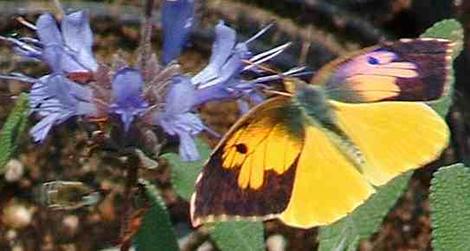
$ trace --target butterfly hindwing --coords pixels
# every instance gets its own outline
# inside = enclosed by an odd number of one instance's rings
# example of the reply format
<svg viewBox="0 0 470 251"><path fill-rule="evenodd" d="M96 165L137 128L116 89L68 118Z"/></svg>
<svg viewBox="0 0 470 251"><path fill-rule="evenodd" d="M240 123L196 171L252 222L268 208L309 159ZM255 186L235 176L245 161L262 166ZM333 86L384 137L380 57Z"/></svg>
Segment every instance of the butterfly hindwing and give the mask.
<svg viewBox="0 0 470 251"><path fill-rule="evenodd" d="M360 150L365 159L365 164L362 168L363 175L375 186L382 185L404 172L418 168L437 158L447 145L449 138L449 130L444 120L431 108L424 103L418 102L382 102L363 104L350 104L331 101L334 110L337 124Z"/></svg>
<svg viewBox="0 0 470 251"><path fill-rule="evenodd" d="M280 213L285 209L289 201L295 177L296 165L304 140L300 111L291 104L291 99L284 97L279 97L269 100L251 111L235 124L216 148L204 168L196 184L196 191L192 199L192 220L194 225L229 217L246 217L271 218Z"/></svg>
<svg viewBox="0 0 470 251"><path fill-rule="evenodd" d="M370 47L343 58L334 61L328 65L313 79L311 83L324 85L329 97L338 101L350 103L357 103L383 101L430 101L438 99L448 91L449 80L454 43L445 39L427 38L404 39L394 42L386 42L379 46Z"/></svg>
<svg viewBox="0 0 470 251"><path fill-rule="evenodd" d="M305 127L305 143L297 164L295 181L291 197L287 208L279 217L283 222L291 226L303 228L307 228L331 223L345 216L366 200L374 191L374 189L355 167L331 140L327 135L323 129L313 126Z"/></svg>

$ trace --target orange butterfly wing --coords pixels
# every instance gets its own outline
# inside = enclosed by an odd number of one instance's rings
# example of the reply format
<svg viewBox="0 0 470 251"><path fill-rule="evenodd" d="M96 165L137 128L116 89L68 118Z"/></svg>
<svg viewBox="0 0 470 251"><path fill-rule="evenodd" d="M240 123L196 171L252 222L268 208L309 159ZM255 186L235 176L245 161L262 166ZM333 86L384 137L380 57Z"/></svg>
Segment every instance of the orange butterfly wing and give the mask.
<svg viewBox="0 0 470 251"><path fill-rule="evenodd" d="M201 223L224 219L228 216L235 217L252 217L271 218L280 213L285 209L290 198L293 184L297 159L302 149L304 139L300 111L292 106L290 98L278 97L269 100L251 111L238 121L220 142L206 164L196 184L196 192L192 195L191 212L193 224L197 225Z"/></svg>

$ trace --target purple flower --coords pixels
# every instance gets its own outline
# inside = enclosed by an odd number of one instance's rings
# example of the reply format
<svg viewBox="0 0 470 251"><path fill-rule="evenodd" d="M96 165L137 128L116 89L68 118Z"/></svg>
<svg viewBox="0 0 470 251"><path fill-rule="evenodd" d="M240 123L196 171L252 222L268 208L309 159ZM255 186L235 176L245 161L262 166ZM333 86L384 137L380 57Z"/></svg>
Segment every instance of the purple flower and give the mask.
<svg viewBox="0 0 470 251"><path fill-rule="evenodd" d="M235 50L236 36L236 32L228 26L225 26L223 22L219 22L215 28L215 40L213 44L211 56L209 60L209 64L202 70L192 78L193 84L200 88L213 85L217 85L226 81L232 77L238 71L242 69L242 59L247 59L250 54L246 46L237 46L239 50Z"/></svg>
<svg viewBox="0 0 470 251"><path fill-rule="evenodd" d="M112 92L113 102L110 106L110 112L113 113L119 114L125 130L127 132L136 116L138 116L144 112L148 107L148 103L143 100L142 90L144 82L141 73L137 70L125 67L116 73L112 82Z"/></svg>
<svg viewBox="0 0 470 251"><path fill-rule="evenodd" d="M182 76L175 76L165 98L165 108L163 112L154 114L153 121L156 124L160 126L170 135L175 135L179 137L179 154L183 161L194 161L200 158L194 139L195 136L205 129L203 124L197 115L190 112L194 104L195 90L189 78Z"/></svg>
<svg viewBox="0 0 470 251"><path fill-rule="evenodd" d="M183 46L192 28L194 20L194 0L164 0L162 8L162 17L163 35L164 39L163 46L162 60L165 65L169 63L180 55Z"/></svg>
<svg viewBox="0 0 470 251"><path fill-rule="evenodd" d="M19 55L30 58L44 61L53 68L52 64L56 64L59 62L51 62L49 58L44 56L44 51L49 48L55 50L57 54L61 54L60 61L61 68L65 73L80 72L92 72L96 70L98 65L94 58L92 51L93 35L89 24L88 15L83 11L78 11L65 16L59 24L51 14L47 13L41 15L37 20L36 25L24 23L30 28L36 31L39 40L34 38L25 37L17 39L1 37L1 38L10 42L14 45L14 49Z"/></svg>
<svg viewBox="0 0 470 251"><path fill-rule="evenodd" d="M242 73L248 70L257 69L258 65L265 62L278 55L288 47L290 43L285 44L259 54L255 55L248 49L248 44L267 31L271 26L266 27L245 42L236 43L236 32L221 21L215 28L215 33L216 37L212 49L212 53L208 65L191 79L192 83L197 88L196 99L194 105L196 106L206 102L214 100L235 99L245 96L249 97L256 97L255 101L259 101L259 91L256 90L257 84L263 82L255 79L248 81L242 79ZM276 74L273 79L281 77L281 74ZM252 63L249 65L245 64L248 61ZM262 77L261 80L266 77Z"/></svg>
<svg viewBox="0 0 470 251"><path fill-rule="evenodd" d="M43 141L53 125L59 124L74 116L82 115L93 116L96 112L96 108L92 101L92 93L91 89L75 83L66 78L60 74L52 74L40 78L33 84L29 98L29 102L32 112L36 112L43 118L29 131L35 141Z"/></svg>

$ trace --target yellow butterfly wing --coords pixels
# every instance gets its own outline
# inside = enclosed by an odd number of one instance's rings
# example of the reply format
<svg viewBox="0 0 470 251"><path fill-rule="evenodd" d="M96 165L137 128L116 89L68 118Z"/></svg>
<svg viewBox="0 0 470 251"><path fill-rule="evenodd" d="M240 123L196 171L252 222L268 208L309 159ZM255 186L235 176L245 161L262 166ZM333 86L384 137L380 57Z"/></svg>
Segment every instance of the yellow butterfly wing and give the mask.
<svg viewBox="0 0 470 251"><path fill-rule="evenodd" d="M374 189L355 167L337 147L333 143L323 130L313 126L308 126L305 130L305 143L298 161L293 191L288 205L285 211L283 211L279 218L288 225L303 228L307 228L331 223L343 217L365 201L374 191Z"/></svg>
<svg viewBox="0 0 470 251"><path fill-rule="evenodd" d="M270 100L254 109L235 124L216 148L197 181L196 191L191 200L191 216L193 225L220 220L237 219L268 219L277 217L290 226L305 228L331 223L352 211L373 193L374 189L355 167L345 154L340 151L330 139L326 131L310 123L300 109L293 104L291 98L279 97Z"/></svg>
<svg viewBox="0 0 470 251"><path fill-rule="evenodd" d="M276 216L284 210L290 198L297 160L302 148L304 138L300 111L293 106L290 98L278 97L269 100L253 109L236 123L221 141L214 151L204 168L196 183L196 192L192 195L191 206L191 216L193 225L230 218L248 217L268 219Z"/></svg>
<svg viewBox="0 0 470 251"><path fill-rule="evenodd" d="M448 143L449 137L449 130L444 120L426 104L413 102L384 102L365 104L352 104L330 101L335 115L337 124L360 151L365 161L358 167L352 164L361 162L352 160L354 156L345 155L346 151L342 151L323 130L312 126L306 128L304 146L297 165L296 177L290 201L286 210L279 216L288 225L304 228L331 223L341 218L361 204L374 192L373 186L383 185L404 172L418 168L437 158Z"/></svg>
<svg viewBox="0 0 470 251"><path fill-rule="evenodd" d="M383 185L401 173L418 168L437 158L447 145L449 140L449 130L445 122L434 110L424 103L418 102L383 102L363 104L352 104L330 101L336 116L337 124L360 150L364 156L366 163L362 166L364 176L375 186Z"/></svg>

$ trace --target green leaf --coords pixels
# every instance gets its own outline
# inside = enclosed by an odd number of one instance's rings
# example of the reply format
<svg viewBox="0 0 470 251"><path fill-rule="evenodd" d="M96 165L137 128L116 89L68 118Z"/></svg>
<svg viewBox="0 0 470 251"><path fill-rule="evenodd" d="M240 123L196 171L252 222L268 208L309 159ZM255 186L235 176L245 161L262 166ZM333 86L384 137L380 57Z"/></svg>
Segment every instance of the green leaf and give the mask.
<svg viewBox="0 0 470 251"><path fill-rule="evenodd" d="M218 248L223 251L260 251L265 250L263 225L262 222L240 221L233 221L229 222L223 222L214 224L214 225L210 232L210 236L215 242Z"/></svg>
<svg viewBox="0 0 470 251"><path fill-rule="evenodd" d="M386 185L379 188L377 192L364 204L359 207L350 215L331 225L320 228L320 235L319 233L320 245L319 250L355 250L360 240L368 238L372 234L377 231L387 213L396 202L406 188L412 173L411 171L396 178Z"/></svg>
<svg viewBox="0 0 470 251"><path fill-rule="evenodd" d="M208 145L199 138L196 142L198 150L200 154L201 158L199 161L187 162L182 161L178 154L172 153L167 153L160 156L168 160L171 166L171 176L173 187L176 193L183 198L189 202L191 196L194 191L194 186L195 182L205 163L210 154L211 150Z"/></svg>
<svg viewBox="0 0 470 251"><path fill-rule="evenodd" d="M145 193L150 203L150 208L145 215L141 226L134 239L135 245L137 251L168 251L179 250L176 236L171 223L169 214L163 200L154 186L148 182L144 181Z"/></svg>
<svg viewBox="0 0 470 251"><path fill-rule="evenodd" d="M436 23L431 27L426 30L420 37L437 38L441 38L450 40L456 43L454 47L454 52L453 56L454 58L458 56L462 50L463 43L464 33L463 29L461 25L457 20L453 19L446 19Z"/></svg>
<svg viewBox="0 0 470 251"><path fill-rule="evenodd" d="M462 50L464 33L463 29L460 23L454 19L448 19L436 23L422 34L421 37L439 38L448 39L455 43L454 47L453 60L459 55ZM430 102L429 101L429 105L435 110L443 117L445 117L447 113L452 102L452 98L454 87L455 78L453 69L451 69L450 73L449 83L447 83L449 86L449 90L448 95L444 96L438 100Z"/></svg>
<svg viewBox="0 0 470 251"><path fill-rule="evenodd" d="M18 141L21 134L25 129L27 124L27 120L29 108L28 100L26 94L21 94L16 102L15 106L9 115L0 133L0 172L4 172L3 168L7 163L15 152L17 147Z"/></svg>
<svg viewBox="0 0 470 251"><path fill-rule="evenodd" d="M430 201L431 205L432 233L433 238L432 245L435 250L450 250L457 251L470 249L470 168L459 163L454 165L440 168L435 174L431 182L431 188Z"/></svg>

